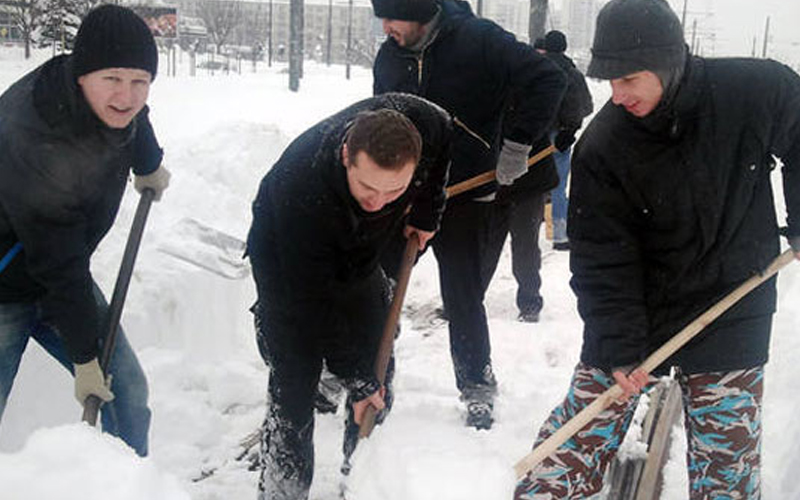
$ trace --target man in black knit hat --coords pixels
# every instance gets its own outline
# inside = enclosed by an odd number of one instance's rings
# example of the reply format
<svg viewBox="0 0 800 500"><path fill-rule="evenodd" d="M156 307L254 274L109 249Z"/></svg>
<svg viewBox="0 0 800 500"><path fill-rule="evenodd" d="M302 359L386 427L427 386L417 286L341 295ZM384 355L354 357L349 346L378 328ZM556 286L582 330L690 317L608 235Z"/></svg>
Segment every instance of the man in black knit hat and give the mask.
<svg viewBox="0 0 800 500"><path fill-rule="evenodd" d="M649 376L635 366L732 289L765 268L781 251L771 179L776 157L781 158L789 244L800 260L800 76L776 61L749 59L706 59L688 54L678 18L664 0L611 0L599 13L588 76L610 80L612 95L579 140L573 159L568 231L570 236L572 281L584 327L583 349L568 396L542 426L536 442L542 442L614 383L619 383L625 394L518 483L515 499L589 498L601 491L604 472L616 453L636 409L639 391L674 368L683 393L690 499L761 499L760 451L763 378L776 299L775 277L745 296Z"/></svg>
<svg viewBox="0 0 800 500"><path fill-rule="evenodd" d="M493 402L497 385L491 364L489 332L483 300L508 232L510 203L495 199L499 186L507 187L520 182L527 172L527 156L547 144L547 134L565 88L565 76L554 64L493 22L475 16L467 2L458 0L373 0L375 15L382 19L384 32L389 35L377 54L374 67L374 94L395 91L416 94L440 105L453 115L456 127L449 181L450 186L496 168L496 181L449 199L440 231L431 244L438 262L442 299L449 323L450 343L457 387L467 407L467 425L486 430L492 425ZM513 101L513 121L507 112ZM553 171L552 160L548 158L547 167Z"/></svg>
<svg viewBox="0 0 800 500"><path fill-rule="evenodd" d="M4 409L26 344L31 337L75 376L75 396L82 405L91 394L105 401L101 414L103 430L121 438L141 456L147 455L150 414L147 404L148 392L146 378L123 332L119 331L106 382L98 361L104 338L100 325L107 314L107 303L89 271L93 251L114 222L132 166L136 190L153 189L158 200L168 184L169 174L161 165L162 154L149 121L146 103L151 82L157 73L158 55L153 38L145 23L129 9L106 4L91 11L80 26L72 55L56 56L12 85L0 98L0 260L0 416Z"/></svg>

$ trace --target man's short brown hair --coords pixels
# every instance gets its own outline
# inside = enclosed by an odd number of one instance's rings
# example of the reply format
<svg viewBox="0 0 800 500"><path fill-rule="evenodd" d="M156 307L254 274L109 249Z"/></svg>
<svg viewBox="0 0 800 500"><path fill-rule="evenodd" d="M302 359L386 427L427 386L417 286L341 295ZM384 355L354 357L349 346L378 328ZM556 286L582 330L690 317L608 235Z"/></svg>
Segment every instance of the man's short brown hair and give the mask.
<svg viewBox="0 0 800 500"><path fill-rule="evenodd" d="M412 161L416 167L420 159L422 146L421 136L412 122L400 112L388 109L361 112L356 117L350 130L346 141L350 162L353 163L358 153L363 151L380 166L389 170L398 170Z"/></svg>

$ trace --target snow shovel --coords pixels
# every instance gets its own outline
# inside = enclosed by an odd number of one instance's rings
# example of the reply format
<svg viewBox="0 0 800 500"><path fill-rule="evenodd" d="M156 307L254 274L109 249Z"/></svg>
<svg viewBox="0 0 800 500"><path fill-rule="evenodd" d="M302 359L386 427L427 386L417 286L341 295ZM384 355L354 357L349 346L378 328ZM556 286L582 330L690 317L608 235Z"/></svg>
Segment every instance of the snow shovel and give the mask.
<svg viewBox="0 0 800 500"><path fill-rule="evenodd" d="M417 257L418 240L415 234L407 242L399 269L396 289L384 328L375 364L375 372L379 382L383 385L393 349L394 338L410 276L411 270ZM496 176L496 170L491 170L451 186L446 189L447 198L457 195L486 184L494 180ZM366 410L359 428L359 438L369 437L375 424L376 409L370 405ZM551 145L537 153L528 160L528 168L550 155L557 149Z"/></svg>
<svg viewBox="0 0 800 500"><path fill-rule="evenodd" d="M794 251L789 249L774 259L765 271L748 279L694 320L653 353L638 367L649 374L738 301L795 259ZM513 466L517 477L520 481L542 461L554 452L564 443L588 424L601 412L615 401L624 392L619 385L615 384L584 409L567 422L552 435Z"/></svg>
<svg viewBox="0 0 800 500"><path fill-rule="evenodd" d="M123 307L146 221L155 193L152 189L145 189L142 193L138 204L124 252L118 275L109 307L104 330L106 334L100 364L104 376L106 375L115 344L117 331ZM98 413L102 402L98 397L91 395L84 401L84 410L82 420L92 426L96 425Z"/></svg>

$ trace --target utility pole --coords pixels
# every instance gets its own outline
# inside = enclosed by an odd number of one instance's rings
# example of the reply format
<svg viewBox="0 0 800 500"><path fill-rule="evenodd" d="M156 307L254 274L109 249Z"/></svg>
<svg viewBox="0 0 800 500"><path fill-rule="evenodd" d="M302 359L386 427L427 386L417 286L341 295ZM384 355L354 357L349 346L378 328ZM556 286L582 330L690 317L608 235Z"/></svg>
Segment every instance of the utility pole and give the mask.
<svg viewBox="0 0 800 500"><path fill-rule="evenodd" d="M326 30L327 31L326 36L327 43L326 44L326 65L329 66L331 65L332 36L332 0L328 0L328 14Z"/></svg>
<svg viewBox="0 0 800 500"><path fill-rule="evenodd" d="M753 40L751 53L751 57L755 58L756 56L756 51L757 37L755 36L753 36Z"/></svg>
<svg viewBox="0 0 800 500"><path fill-rule="evenodd" d="M762 53L762 58L766 58L767 57L767 53L769 34L770 16L767 16L766 20L764 37Z"/></svg>
<svg viewBox="0 0 800 500"><path fill-rule="evenodd" d="M353 9L353 0L348 0L348 24L347 35L346 58L346 79L350 80L351 70L351 60L352 38Z"/></svg>
<svg viewBox="0 0 800 500"><path fill-rule="evenodd" d="M686 14L687 12L687 6L688 0L684 0L682 14L681 26L685 33Z"/></svg>
<svg viewBox="0 0 800 500"><path fill-rule="evenodd" d="M697 19L693 19L693 23L691 43L691 52L692 54L696 54L695 46L696 38Z"/></svg>
<svg viewBox="0 0 800 500"><path fill-rule="evenodd" d="M271 67L272 63L273 45L273 0L269 0L268 21L268 67Z"/></svg>
<svg viewBox="0 0 800 500"><path fill-rule="evenodd" d="M483 17L483 0L477 0L476 9L476 13L477 17Z"/></svg>

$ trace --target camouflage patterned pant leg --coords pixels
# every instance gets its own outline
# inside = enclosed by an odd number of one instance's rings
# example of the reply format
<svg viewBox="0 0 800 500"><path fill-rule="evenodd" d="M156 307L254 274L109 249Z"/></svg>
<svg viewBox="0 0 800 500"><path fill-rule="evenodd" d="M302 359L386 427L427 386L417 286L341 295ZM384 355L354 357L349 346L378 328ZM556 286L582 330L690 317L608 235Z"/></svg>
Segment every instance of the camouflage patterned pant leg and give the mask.
<svg viewBox="0 0 800 500"><path fill-rule="evenodd" d="M639 398L635 397L627 402L614 404L602 412L587 426L560 447L558 451L543 461L517 485L514 498L519 500L585 499L600 491L606 469L614 457L630 424ZM542 442L609 388L615 382L601 370L579 364L576 368L567 397L551 414L540 430L534 446Z"/></svg>
<svg viewBox="0 0 800 500"><path fill-rule="evenodd" d="M761 496L760 473L761 405L763 386L763 366L749 369L725 372L684 375L680 377L684 403L688 445L687 460L689 471L691 500L758 500Z"/></svg>

